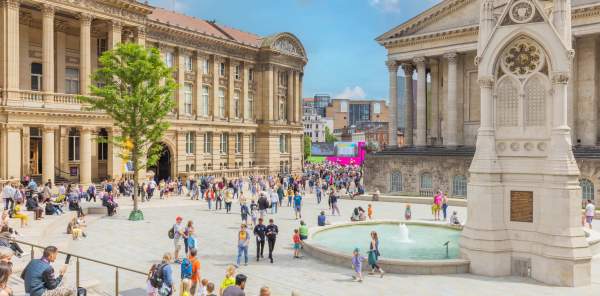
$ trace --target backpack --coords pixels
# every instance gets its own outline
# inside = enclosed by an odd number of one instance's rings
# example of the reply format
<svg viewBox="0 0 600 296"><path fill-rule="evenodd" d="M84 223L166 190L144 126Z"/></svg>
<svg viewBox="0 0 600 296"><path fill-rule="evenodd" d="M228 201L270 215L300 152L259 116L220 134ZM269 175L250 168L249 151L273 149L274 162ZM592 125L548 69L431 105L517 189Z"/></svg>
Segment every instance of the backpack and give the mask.
<svg viewBox="0 0 600 296"><path fill-rule="evenodd" d="M175 233L175 229L174 231L175 226L174 226L170 228L168 232L168 235L169 239L174 239Z"/></svg>
<svg viewBox="0 0 600 296"><path fill-rule="evenodd" d="M163 278L163 270L166 265L165 263L161 264L155 264L152 268L149 280L151 285L155 288L159 288L162 287L164 279Z"/></svg>
<svg viewBox="0 0 600 296"><path fill-rule="evenodd" d="M184 279L191 279L192 275L192 272L193 268L192 263L188 258L184 258L182 261L181 266L181 278Z"/></svg>

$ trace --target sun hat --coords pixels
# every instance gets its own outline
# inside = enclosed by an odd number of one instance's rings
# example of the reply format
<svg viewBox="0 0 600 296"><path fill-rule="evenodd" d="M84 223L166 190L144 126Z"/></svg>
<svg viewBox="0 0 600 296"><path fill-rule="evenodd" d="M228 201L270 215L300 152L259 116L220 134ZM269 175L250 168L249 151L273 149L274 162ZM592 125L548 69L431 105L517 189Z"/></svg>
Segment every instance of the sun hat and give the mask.
<svg viewBox="0 0 600 296"><path fill-rule="evenodd" d="M176 221L182 221L183 220L181 216L177 216L176 219Z"/></svg>

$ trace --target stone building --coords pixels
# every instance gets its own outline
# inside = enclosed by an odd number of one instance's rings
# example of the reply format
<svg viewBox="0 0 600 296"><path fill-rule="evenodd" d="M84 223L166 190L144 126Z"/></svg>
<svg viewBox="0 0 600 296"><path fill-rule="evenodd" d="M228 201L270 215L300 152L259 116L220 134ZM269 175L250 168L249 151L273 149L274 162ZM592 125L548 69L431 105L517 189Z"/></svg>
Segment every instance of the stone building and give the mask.
<svg viewBox="0 0 600 296"><path fill-rule="evenodd" d="M390 193L428 195L437 190L442 190L456 197L465 197L470 176L469 169L473 157L482 115L480 86L477 59L481 0L445 0L378 37L377 41L388 50L388 61L391 110L397 110L398 71L402 70L406 77L417 76L417 83L413 87L412 78L405 78L404 85L405 97L411 97L417 90L416 101L405 101L405 145L366 157L366 179L368 188ZM600 205L598 196L600 188L599 104L600 44L597 34L600 30L600 1L572 0L572 45L574 52L567 88L567 121L570 131L573 150L580 172L581 196L586 199L592 198ZM507 6L508 0L489 1L493 6L491 18L499 19ZM535 141L501 144L499 149L518 150L523 151L531 148ZM554 16L554 1L536 1L551 20ZM524 108L514 102L499 106L496 100L496 108L517 108L516 114L524 112ZM524 114L507 120L522 120L534 114ZM390 122L395 122L398 115L390 112ZM500 93L495 91L494 96L498 97Z"/></svg>
<svg viewBox="0 0 600 296"><path fill-rule="evenodd" d="M328 118L332 118L334 123L333 125L334 131L332 132L337 133L346 128L350 128L364 122L387 122L389 114L388 106L384 100L371 100L337 99L332 99L325 111Z"/></svg>
<svg viewBox="0 0 600 296"><path fill-rule="evenodd" d="M233 174L254 172L271 173L283 170L300 171L302 167L302 142L301 104L303 69L307 61L306 53L300 41L291 33L280 33L269 36L260 36L138 2L134 0L87 0L83 1L63 0L0 0L2 54L0 81L1 93L0 178L18 178L25 175L39 176L43 179L67 178L85 183L123 174L124 165L115 146L95 140L119 133L105 114L86 110L77 98L77 94L88 94L91 81L90 74L100 67L97 57L120 42L134 42L159 49L166 63L173 68L173 74L179 86L173 95L178 107L170 115L172 125L162 141L164 152L154 172L161 178L195 172L209 173L226 169Z"/></svg>

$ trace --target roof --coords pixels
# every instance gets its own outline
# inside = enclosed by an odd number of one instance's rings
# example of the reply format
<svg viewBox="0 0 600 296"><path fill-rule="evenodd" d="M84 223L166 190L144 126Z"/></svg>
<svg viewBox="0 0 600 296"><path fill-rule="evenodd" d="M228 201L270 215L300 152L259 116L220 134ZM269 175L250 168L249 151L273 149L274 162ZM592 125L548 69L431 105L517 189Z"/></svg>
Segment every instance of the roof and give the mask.
<svg viewBox="0 0 600 296"><path fill-rule="evenodd" d="M216 22L208 21L158 7L157 6L148 18L158 22L177 26L199 32L200 33L231 41L259 48L261 44L262 37L254 34L235 29L217 24Z"/></svg>

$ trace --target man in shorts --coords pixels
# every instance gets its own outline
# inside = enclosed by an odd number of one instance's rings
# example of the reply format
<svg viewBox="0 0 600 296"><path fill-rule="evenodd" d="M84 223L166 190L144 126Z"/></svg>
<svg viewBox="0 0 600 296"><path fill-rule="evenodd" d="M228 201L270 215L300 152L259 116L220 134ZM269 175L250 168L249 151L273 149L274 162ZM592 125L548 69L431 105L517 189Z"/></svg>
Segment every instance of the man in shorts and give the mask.
<svg viewBox="0 0 600 296"><path fill-rule="evenodd" d="M595 206L592 201L593 200L587 200L587 204L585 208L585 214L586 222L588 225L591 230L592 228L592 223L595 213Z"/></svg>
<svg viewBox="0 0 600 296"><path fill-rule="evenodd" d="M173 226L173 230L174 236L173 238L174 242L174 255L175 263L181 263L179 256L179 253L183 246L183 241L184 227L182 224L182 217L178 216L176 218L176 222Z"/></svg>
<svg viewBox="0 0 600 296"><path fill-rule="evenodd" d="M303 218L301 216L302 197L298 191L296 191L293 199L295 215L295 219Z"/></svg>

